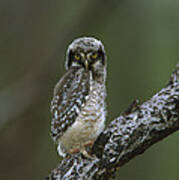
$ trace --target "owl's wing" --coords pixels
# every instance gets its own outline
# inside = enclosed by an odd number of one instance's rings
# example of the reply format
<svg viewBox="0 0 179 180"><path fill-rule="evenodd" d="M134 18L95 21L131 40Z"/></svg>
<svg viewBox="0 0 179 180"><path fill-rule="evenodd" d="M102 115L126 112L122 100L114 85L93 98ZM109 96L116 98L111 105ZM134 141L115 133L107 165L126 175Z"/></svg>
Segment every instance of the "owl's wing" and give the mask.
<svg viewBox="0 0 179 180"><path fill-rule="evenodd" d="M57 141L64 133L75 121L79 114L81 109L85 103L86 101L86 97L89 93L89 86L90 88L89 79L90 79L89 74L84 69L80 68L70 68L57 84L54 90L54 96L51 103L51 111L53 116L51 126L51 135L54 141Z"/></svg>

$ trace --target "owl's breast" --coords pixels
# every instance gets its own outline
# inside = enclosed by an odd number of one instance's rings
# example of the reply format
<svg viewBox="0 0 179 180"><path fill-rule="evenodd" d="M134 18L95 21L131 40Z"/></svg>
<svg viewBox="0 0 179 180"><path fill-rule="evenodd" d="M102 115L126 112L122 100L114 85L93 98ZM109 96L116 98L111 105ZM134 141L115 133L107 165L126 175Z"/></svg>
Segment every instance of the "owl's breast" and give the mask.
<svg viewBox="0 0 179 180"><path fill-rule="evenodd" d="M83 107L79 116L77 119L77 121L79 121L84 124L84 126L88 128L88 126L92 128L91 129L89 133L89 137L93 137L95 138L102 132L104 128L104 124L106 116L105 101L106 93L105 84L101 84L96 81L92 80L90 83L90 89L89 94L86 98L86 103L84 107Z"/></svg>
<svg viewBox="0 0 179 180"><path fill-rule="evenodd" d="M74 122L59 139L59 143L63 146L66 151L77 147L82 148L86 141L95 140L102 131L103 132L106 113L105 108L105 99L106 95L105 84L97 82L98 81L93 80L91 75L89 86L89 91L87 95L85 97L85 102L82 106L78 115Z"/></svg>
<svg viewBox="0 0 179 180"><path fill-rule="evenodd" d="M90 83L90 89L89 93L86 97L86 102L84 106L81 111L80 115L79 116L79 120L84 121L88 121L92 123L100 121L101 119L105 114L105 95L106 97L105 85L103 84L101 84L93 80L91 80Z"/></svg>
<svg viewBox="0 0 179 180"><path fill-rule="evenodd" d="M69 128L65 134L65 136L67 135L72 137L73 135L73 142L75 142L75 138L76 136L78 141L79 141L81 137L81 141L86 141L90 139L94 139L103 131L106 114L105 105L105 99L106 95L105 84L98 83L98 82L91 79L90 82L90 89L89 94L84 98L86 98L86 102L81 109L81 110L74 124Z"/></svg>

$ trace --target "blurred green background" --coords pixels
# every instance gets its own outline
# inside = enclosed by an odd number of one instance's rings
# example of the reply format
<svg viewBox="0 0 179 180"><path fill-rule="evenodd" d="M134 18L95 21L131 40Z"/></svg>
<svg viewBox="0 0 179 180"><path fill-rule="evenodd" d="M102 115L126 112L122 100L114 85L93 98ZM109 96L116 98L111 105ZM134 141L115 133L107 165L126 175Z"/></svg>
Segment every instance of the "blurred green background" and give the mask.
<svg viewBox="0 0 179 180"><path fill-rule="evenodd" d="M0 70L1 74L0 93L0 179L5 180L14 180L19 179L34 180L43 179L43 177L48 175L51 169L55 168L61 159L57 154L56 148L49 135L50 123L51 117L49 109L51 99L54 85L64 73L64 63L66 50L70 42L75 38L82 36L94 36L100 39L104 43L108 57L108 76L107 83L108 95L107 99L108 111L108 122L119 115L124 111L133 100L138 98L141 103L149 98L167 84L170 75L179 61L179 0L83 0L42 0L0 0ZM179 180L179 133L177 132L146 151L143 155L139 156L120 169L115 179L136 180L149 180L153 179L172 180Z"/></svg>

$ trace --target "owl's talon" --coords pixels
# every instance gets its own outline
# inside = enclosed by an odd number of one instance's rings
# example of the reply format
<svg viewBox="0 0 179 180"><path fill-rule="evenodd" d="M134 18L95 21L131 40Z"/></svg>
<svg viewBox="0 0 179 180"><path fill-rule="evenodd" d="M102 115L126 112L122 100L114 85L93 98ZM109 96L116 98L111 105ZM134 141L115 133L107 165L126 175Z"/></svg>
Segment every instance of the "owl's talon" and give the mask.
<svg viewBox="0 0 179 180"><path fill-rule="evenodd" d="M93 140L89 140L91 141L87 141L84 145L84 147L92 147L95 141Z"/></svg>
<svg viewBox="0 0 179 180"><path fill-rule="evenodd" d="M97 158L95 155L96 154L89 154L85 149L83 152L82 150L82 155L87 158L93 160Z"/></svg>
<svg viewBox="0 0 179 180"><path fill-rule="evenodd" d="M72 154L70 155L75 154L81 151L79 150L81 149L76 148L72 149L69 151L69 154Z"/></svg>

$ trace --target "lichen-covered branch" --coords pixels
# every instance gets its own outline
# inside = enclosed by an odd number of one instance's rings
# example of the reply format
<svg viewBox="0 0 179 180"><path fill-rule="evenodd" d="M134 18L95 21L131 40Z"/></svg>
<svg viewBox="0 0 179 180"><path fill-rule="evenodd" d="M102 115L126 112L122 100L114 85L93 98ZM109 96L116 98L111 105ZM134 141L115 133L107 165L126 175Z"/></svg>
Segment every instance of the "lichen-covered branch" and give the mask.
<svg viewBox="0 0 179 180"><path fill-rule="evenodd" d="M119 117L111 122L104 132L99 136L94 145L92 151L97 157L93 159L88 159L84 157L80 154L76 154L68 158L62 160L58 166L52 171L47 179L67 180L78 180L95 179L106 180L113 176L118 167L120 167L136 156L142 153L153 144L157 142L178 130L179 130L179 66L178 64L174 73L172 74L168 85L155 95L149 100L140 105L135 102L128 110Z"/></svg>

